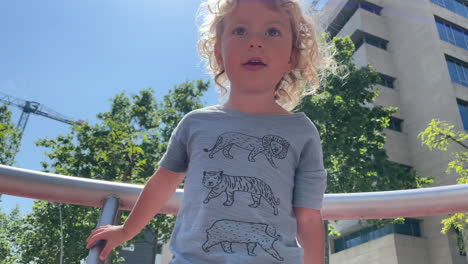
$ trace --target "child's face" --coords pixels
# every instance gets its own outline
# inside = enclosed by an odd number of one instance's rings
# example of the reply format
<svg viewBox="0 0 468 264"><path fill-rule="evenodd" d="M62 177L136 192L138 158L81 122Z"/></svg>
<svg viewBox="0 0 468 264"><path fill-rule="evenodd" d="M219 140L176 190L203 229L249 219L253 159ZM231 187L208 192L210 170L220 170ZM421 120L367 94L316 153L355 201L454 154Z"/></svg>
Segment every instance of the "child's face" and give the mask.
<svg viewBox="0 0 468 264"><path fill-rule="evenodd" d="M258 91L267 89L273 92L276 85L286 73L290 72L294 68L295 62L295 53L292 48L292 31L288 15L283 12L277 12L267 7L263 2L264 0L245 0L239 2L235 10L224 18L224 25L223 32L218 42L215 47L215 53L218 62L226 72L231 84L231 89L245 89ZM264 66L245 65L251 58L260 58Z"/></svg>

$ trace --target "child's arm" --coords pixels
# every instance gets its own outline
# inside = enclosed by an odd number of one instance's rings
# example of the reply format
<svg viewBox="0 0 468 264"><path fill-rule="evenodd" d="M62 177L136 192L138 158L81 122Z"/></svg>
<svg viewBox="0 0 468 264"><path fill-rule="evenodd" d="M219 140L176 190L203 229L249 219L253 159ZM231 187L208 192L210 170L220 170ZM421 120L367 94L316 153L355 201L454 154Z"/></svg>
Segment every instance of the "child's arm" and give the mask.
<svg viewBox="0 0 468 264"><path fill-rule="evenodd" d="M306 208L300 207L294 207L294 211L296 216L297 226L297 238L300 244L304 251L304 256L303 258L304 264L324 264L324 226L320 210Z"/></svg>
<svg viewBox="0 0 468 264"><path fill-rule="evenodd" d="M159 168L146 184L131 212L124 224L120 226L113 226L109 225L100 227L92 231L91 235L87 238L87 248L90 248L97 240L107 240L106 245L99 256L101 260L105 259L112 250L114 248L126 241L130 240L142 230L161 208L171 197L185 177L186 173L176 173L163 168Z"/></svg>

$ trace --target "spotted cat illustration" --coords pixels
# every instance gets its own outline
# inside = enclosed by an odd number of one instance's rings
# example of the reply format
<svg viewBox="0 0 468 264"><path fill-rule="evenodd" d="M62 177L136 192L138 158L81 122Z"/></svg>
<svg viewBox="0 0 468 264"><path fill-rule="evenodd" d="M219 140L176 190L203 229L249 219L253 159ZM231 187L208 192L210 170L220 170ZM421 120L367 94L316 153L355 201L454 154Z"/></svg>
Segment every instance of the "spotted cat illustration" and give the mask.
<svg viewBox="0 0 468 264"><path fill-rule="evenodd" d="M203 185L211 190L203 203L207 203L212 199L221 195L224 191L227 196L226 202L222 203L226 206L231 206L234 202L234 192L249 192L252 196L253 203L248 206L254 208L259 207L262 197L274 208L274 215L278 215L278 211L277 207L280 203L280 199L275 197L271 188L269 185L260 179L254 177L240 176L234 176L226 174L222 171L203 171Z"/></svg>
<svg viewBox="0 0 468 264"><path fill-rule="evenodd" d="M223 154L226 158L233 159L229 152L234 145L242 149L250 151L248 158L249 162L255 162L255 157L260 153L264 154L271 165L275 168L277 168L272 158L283 159L287 156L288 149L290 144L282 137L274 135L266 135L261 138L240 133L232 132L228 132L222 134L218 137L214 146L210 149L204 149L205 152L210 152L209 158L213 159L214 154L222 150Z"/></svg>
<svg viewBox="0 0 468 264"><path fill-rule="evenodd" d="M276 229L270 225L262 223L254 223L222 219L214 222L211 227L206 230L207 236L207 241L202 246L203 250L208 253L210 248L218 244L220 244L225 253L233 253L232 246L233 243L241 243L246 244L248 256L257 256L254 252L257 245L258 245L269 254L276 259L280 261L284 260L276 250L273 245L276 240L281 240L281 236L276 233Z"/></svg>

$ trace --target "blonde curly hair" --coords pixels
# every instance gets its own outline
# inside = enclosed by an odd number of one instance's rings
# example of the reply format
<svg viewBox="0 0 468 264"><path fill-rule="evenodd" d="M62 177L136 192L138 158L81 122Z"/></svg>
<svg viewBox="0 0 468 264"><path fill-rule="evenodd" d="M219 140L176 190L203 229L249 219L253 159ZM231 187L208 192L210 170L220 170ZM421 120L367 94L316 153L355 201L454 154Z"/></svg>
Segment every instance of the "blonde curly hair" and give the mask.
<svg viewBox="0 0 468 264"><path fill-rule="evenodd" d="M329 40L317 37L315 26L313 19L311 7L306 7L302 0L267 0L263 2L270 8L275 11L285 11L289 17L292 29L293 41L293 48L298 51L298 59L296 68L289 73L285 74L275 87L275 101L285 109L289 111L293 110L304 96L314 94L319 86L323 76L323 69L330 69L333 73L338 66L333 58L335 50L333 45L329 44ZM197 16L198 19L202 18L202 23L199 27L199 38L197 47L200 55L205 61L208 73L214 77L214 80L218 87L214 89L221 94L219 101L226 96L228 89L230 83L225 72L218 63L216 59L214 49L223 32L223 21L225 16L234 11L237 5L240 0L207 0L200 5Z"/></svg>

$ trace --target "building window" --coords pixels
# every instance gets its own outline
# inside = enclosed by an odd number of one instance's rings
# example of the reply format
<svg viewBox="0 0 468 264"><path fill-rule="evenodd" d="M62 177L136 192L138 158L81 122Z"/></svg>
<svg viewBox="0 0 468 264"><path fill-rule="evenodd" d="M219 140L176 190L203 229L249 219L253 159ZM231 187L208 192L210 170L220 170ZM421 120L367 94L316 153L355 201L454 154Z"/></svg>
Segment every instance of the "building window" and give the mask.
<svg viewBox="0 0 468 264"><path fill-rule="evenodd" d="M370 36L366 36L364 40L365 42L376 47L386 50L387 48L386 43L387 45L386 41L383 41L382 39L372 36L368 35Z"/></svg>
<svg viewBox="0 0 468 264"><path fill-rule="evenodd" d="M392 77L381 73L379 73L380 79L380 84L383 86L394 89L394 82L395 78Z"/></svg>
<svg viewBox="0 0 468 264"><path fill-rule="evenodd" d="M457 98L457 102L460 114L463 124L465 130L468 130L468 102L458 99Z"/></svg>
<svg viewBox="0 0 468 264"><path fill-rule="evenodd" d="M468 18L468 3L462 0L432 0L430 1L434 3L451 11L460 15Z"/></svg>
<svg viewBox="0 0 468 264"><path fill-rule="evenodd" d="M350 1L348 1L343 7L334 20L331 22L326 31L329 32L331 37L333 37L337 35L339 31L343 28L356 11L356 10L360 8L378 15L380 15L382 8L380 6L364 1L357 3Z"/></svg>
<svg viewBox="0 0 468 264"><path fill-rule="evenodd" d="M377 226L370 227L357 231L334 240L335 253L364 243L384 236L390 234L394 233L412 236L419 237L421 236L420 231L420 220L408 218L405 218L405 222L402 224L393 224L382 227L375 227Z"/></svg>
<svg viewBox="0 0 468 264"><path fill-rule="evenodd" d="M387 50L387 45L388 41L379 37L373 35L365 32L362 32L362 34L358 40L356 42L355 46L355 50L358 50L360 46L364 43L386 50Z"/></svg>
<svg viewBox="0 0 468 264"><path fill-rule="evenodd" d="M388 129L394 130L400 132L402 132L402 124L403 120L395 117L390 117L390 120Z"/></svg>
<svg viewBox="0 0 468 264"><path fill-rule="evenodd" d="M436 22L439 34L441 39L445 41L466 49L468 49L468 30L449 22L437 17L436 18Z"/></svg>
<svg viewBox="0 0 468 264"><path fill-rule="evenodd" d="M382 7L379 6L368 2L364 1L359 3L359 8L363 9L372 13L379 15L381 14Z"/></svg>
<svg viewBox="0 0 468 264"><path fill-rule="evenodd" d="M452 81L460 84L466 86L468 86L468 63L462 61L446 55L446 60L450 76Z"/></svg>

